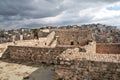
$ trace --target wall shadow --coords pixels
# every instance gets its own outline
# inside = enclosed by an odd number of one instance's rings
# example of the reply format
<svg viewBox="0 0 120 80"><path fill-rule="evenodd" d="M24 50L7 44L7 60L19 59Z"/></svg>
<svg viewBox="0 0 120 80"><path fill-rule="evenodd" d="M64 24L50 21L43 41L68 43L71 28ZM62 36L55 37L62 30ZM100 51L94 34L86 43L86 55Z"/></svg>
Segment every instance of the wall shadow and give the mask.
<svg viewBox="0 0 120 80"><path fill-rule="evenodd" d="M23 80L55 80L55 77L54 66L49 66L45 67L41 67L35 71L30 74L30 75L23 78Z"/></svg>

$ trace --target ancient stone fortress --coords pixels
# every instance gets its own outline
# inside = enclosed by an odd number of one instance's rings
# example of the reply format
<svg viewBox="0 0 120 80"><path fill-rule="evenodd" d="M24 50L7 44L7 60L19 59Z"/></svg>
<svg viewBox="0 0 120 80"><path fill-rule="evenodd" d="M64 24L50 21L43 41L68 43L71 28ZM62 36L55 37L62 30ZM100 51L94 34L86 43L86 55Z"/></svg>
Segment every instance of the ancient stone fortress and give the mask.
<svg viewBox="0 0 120 80"><path fill-rule="evenodd" d="M120 43L95 43L97 42L93 40L93 38L91 30L73 29L52 29L48 30L41 30L42 33L39 33L39 39L31 40L22 40L23 39L22 36L20 41L16 41L12 40L15 42L2 44L0 45L1 57L1 58L6 59L18 60L27 61L29 62L30 61L38 63L54 64L55 74L55 80L119 80L120 78Z"/></svg>

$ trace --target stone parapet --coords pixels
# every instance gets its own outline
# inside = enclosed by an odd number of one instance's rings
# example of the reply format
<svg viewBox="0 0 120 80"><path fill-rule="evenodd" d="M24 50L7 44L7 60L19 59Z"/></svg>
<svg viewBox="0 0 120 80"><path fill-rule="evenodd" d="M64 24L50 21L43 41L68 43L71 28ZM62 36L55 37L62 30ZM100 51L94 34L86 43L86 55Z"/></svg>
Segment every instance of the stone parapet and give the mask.
<svg viewBox="0 0 120 80"><path fill-rule="evenodd" d="M3 58L4 58L9 55L9 58L12 59L26 61L40 62L51 63L55 63L56 60L55 60L57 56L67 49L68 48L62 47L58 47L54 48L48 47L42 48L44 47L35 47L21 46L8 46L7 53L5 53L3 54Z"/></svg>
<svg viewBox="0 0 120 80"><path fill-rule="evenodd" d="M63 60L61 61L55 66L56 80L119 80L120 78L120 63L113 63L107 62L103 62L89 61L84 59L82 60Z"/></svg>

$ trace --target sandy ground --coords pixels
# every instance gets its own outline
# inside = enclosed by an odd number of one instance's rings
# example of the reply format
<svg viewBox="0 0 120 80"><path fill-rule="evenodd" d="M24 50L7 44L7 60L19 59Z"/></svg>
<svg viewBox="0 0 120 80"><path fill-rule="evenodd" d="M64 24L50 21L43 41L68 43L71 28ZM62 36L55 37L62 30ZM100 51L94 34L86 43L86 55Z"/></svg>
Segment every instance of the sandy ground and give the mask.
<svg viewBox="0 0 120 80"><path fill-rule="evenodd" d="M47 67L40 65L36 64L38 65L35 64L35 65L32 64L28 66L27 67L28 63L20 64L15 63L5 62L0 60L0 80L54 80L54 70L53 72L54 68L51 66ZM26 78L28 79L25 79Z"/></svg>

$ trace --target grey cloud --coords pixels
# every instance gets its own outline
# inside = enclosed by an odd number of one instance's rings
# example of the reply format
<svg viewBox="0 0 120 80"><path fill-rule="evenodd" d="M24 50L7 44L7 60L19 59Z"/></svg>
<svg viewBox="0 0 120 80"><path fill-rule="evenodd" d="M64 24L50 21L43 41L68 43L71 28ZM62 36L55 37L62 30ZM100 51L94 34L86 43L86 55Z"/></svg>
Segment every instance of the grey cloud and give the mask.
<svg viewBox="0 0 120 80"><path fill-rule="evenodd" d="M72 7L72 9L77 9L75 8L81 9L88 8L90 6L96 6L96 4L94 3L99 2L115 2L120 0L97 0L99 1L93 0L65 0L67 1L67 4L62 4L63 1L66 1L64 0L3 0L1 1L0 2L0 15L4 16L5 17L14 16L18 16L18 15L24 18L41 18L55 16L59 14L63 11L68 9L69 11ZM10 19L9 17L8 19ZM84 3L86 4L83 4Z"/></svg>
<svg viewBox="0 0 120 80"><path fill-rule="evenodd" d="M56 25L73 24L90 23L92 22L92 18L95 17L90 15L83 16L79 16L79 14L82 14L81 11L86 9L93 8L93 9L96 8L98 10L102 7L106 5L118 2L120 0L1 0L0 3L0 28L3 27L9 28L20 27L25 27L25 26L29 27L45 25ZM60 19L59 21L53 23L49 22L50 23L44 23L42 20L42 19L52 17L58 16L62 14L63 12L65 13ZM29 19L41 19L40 22L33 22L29 21ZM30 22L28 23L22 23L26 20L27 20Z"/></svg>
<svg viewBox="0 0 120 80"><path fill-rule="evenodd" d="M9 17L12 16L18 16L18 15L24 18L40 18L53 16L57 15L62 12L62 9L56 8L60 1L58 1L52 0L52 3L47 2L49 1L40 0L36 1L38 0L2 0L0 3L0 15L2 15L4 17L8 17L10 19Z"/></svg>

